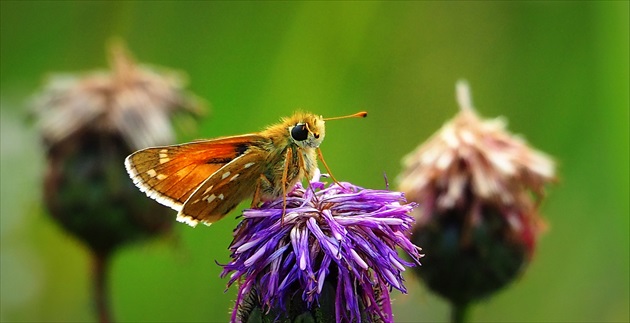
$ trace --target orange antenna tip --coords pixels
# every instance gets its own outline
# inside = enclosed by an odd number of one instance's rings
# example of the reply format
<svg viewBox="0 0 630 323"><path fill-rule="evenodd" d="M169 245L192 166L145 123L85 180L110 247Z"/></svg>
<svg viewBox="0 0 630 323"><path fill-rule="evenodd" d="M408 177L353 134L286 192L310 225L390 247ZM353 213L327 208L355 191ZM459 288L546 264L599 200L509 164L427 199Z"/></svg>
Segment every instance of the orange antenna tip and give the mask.
<svg viewBox="0 0 630 323"><path fill-rule="evenodd" d="M363 111L350 115L338 117L324 118L324 121L335 120L339 119L352 118L363 118L367 117L367 113L366 111Z"/></svg>

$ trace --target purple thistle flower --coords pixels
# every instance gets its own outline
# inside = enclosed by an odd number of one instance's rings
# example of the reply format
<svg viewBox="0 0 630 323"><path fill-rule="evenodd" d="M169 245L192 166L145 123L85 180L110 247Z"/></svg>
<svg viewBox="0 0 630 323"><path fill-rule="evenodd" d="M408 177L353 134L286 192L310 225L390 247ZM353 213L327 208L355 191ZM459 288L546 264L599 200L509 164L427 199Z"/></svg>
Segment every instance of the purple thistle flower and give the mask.
<svg viewBox="0 0 630 323"><path fill-rule="evenodd" d="M289 315L287 307L294 302L294 297L301 299L309 310L326 302L320 298L326 282L336 286L330 296L334 299L334 319L338 322L382 321L393 322L389 294L393 288L406 292L402 276L405 267L419 265L420 249L409 241L408 234L414 220L409 214L416 204L407 204L402 193L389 191L365 189L348 183L326 185L319 181L319 172L305 189L299 182L288 195L286 201L286 212L282 220L283 199L267 202L256 209L243 210L243 220L234 232L234 240L230 248L233 260L224 267L223 278L232 272L228 287L238 281L240 286L231 322L243 321L242 309L254 298L265 316L276 312L275 319L286 319ZM400 247L414 262L405 261L397 254L396 247Z"/></svg>

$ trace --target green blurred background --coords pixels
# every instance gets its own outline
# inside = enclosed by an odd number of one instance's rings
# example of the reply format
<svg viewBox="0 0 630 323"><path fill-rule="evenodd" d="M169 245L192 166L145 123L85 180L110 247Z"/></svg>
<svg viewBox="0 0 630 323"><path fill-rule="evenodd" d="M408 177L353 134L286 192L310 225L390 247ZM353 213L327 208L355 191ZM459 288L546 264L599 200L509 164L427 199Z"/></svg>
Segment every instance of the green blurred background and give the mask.
<svg viewBox="0 0 630 323"><path fill-rule="evenodd" d="M368 187L384 188L383 172L392 180L401 170L400 159L434 132L458 111L454 98L455 81L465 77L471 84L475 105L483 117L507 116L512 132L524 135L531 144L557 158L560 179L541 208L550 228L540 239L538 252L528 271L506 290L473 308L473 321L629 321L629 89L629 6L627 1L603 2L102 2L0 1L1 5L1 314L1 321L93 321L89 277L90 261L87 250L66 234L48 217L41 201L41 180L45 164L37 135L25 116L27 99L51 72L76 72L106 67L105 44L114 36L121 36L139 61L187 72L191 90L212 103L212 114L201 122L197 134L180 136L179 141L257 131L300 108L331 117L367 109L368 119L329 122L323 151L337 178ZM176 225L174 235L124 249L114 257L111 275L112 306L117 321L226 321L235 289L224 292L226 282L215 262L227 263L231 231L237 222L234 213L212 227ZM396 322L436 321L448 319L448 305L426 291L414 277L406 277L410 295L394 294Z"/></svg>

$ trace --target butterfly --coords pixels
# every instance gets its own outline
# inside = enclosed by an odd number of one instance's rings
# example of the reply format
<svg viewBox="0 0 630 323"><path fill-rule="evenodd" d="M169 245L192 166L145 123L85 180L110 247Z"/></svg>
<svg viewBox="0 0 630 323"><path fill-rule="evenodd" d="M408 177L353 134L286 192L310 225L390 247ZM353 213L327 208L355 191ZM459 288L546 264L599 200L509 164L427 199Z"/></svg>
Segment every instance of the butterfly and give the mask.
<svg viewBox="0 0 630 323"><path fill-rule="evenodd" d="M282 196L286 207L286 191L304 178L311 178L317 166L318 155L328 170L319 147L325 136L325 121L353 117L367 117L366 111L342 117L326 118L310 113L299 112L290 117L282 119L280 123L270 126L258 133L224 137L175 145L147 148L136 152L128 156L125 161L126 170L136 186L156 201L177 211L177 220L195 227L200 222L209 225L221 219L237 206L243 200L253 195L252 208L264 201L274 200Z"/></svg>

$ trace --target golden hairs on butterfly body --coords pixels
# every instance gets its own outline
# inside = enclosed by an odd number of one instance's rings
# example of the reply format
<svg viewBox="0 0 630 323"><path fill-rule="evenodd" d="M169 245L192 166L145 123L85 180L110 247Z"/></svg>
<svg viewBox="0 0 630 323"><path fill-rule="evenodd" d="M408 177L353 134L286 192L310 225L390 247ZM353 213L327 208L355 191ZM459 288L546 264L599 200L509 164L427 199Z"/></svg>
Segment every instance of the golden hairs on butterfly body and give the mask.
<svg viewBox="0 0 630 323"><path fill-rule="evenodd" d="M325 122L322 116L315 115L310 113L299 112L290 117L284 118L279 124L273 125L268 127L259 134L270 139L271 143L267 150L266 164L270 166L267 174L272 186L267 188L263 178L262 192L262 200L272 200L278 197L282 194L282 182L284 178L286 187L292 187L299 180L305 177L310 179L317 165L317 154L316 150L322 142L325 136ZM296 140L291 134L294 127L305 127L307 138L300 141ZM255 198L253 204L258 202ZM285 176L285 168L287 168Z"/></svg>

